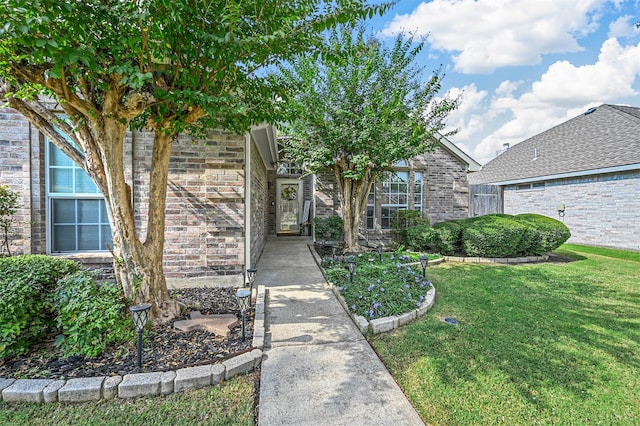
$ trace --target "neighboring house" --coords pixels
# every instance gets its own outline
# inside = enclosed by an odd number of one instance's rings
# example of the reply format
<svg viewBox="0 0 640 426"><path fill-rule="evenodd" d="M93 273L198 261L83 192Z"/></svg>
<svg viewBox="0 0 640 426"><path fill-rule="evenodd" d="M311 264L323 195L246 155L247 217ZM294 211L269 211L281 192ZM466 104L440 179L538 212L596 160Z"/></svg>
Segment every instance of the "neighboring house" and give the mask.
<svg viewBox="0 0 640 426"><path fill-rule="evenodd" d="M297 167L278 162L278 146L275 128L266 125L253 128L247 135L234 135L219 131L211 131L206 141L195 141L185 136L175 141L170 168L167 200L164 269L168 278L190 278L200 277L240 283L245 269L255 265L269 236L282 235L311 235L310 225L315 212L324 215L334 212L333 195L322 190L323 176L303 176ZM10 109L2 109L0 113L0 184L19 192L21 207L16 217L12 252L58 255L77 259L94 267L111 268L111 256L105 245L111 243L110 230L102 196L84 172L79 168L20 114ZM468 216L468 186L465 173L480 166L443 137L436 152L418 157L401 166L396 177L390 182L381 182L376 186L367 220L373 233L389 227L389 218L393 211L405 208L423 210L432 222ZM133 131L126 138L125 172L130 185L139 229L145 224L152 134Z"/></svg>
<svg viewBox="0 0 640 426"><path fill-rule="evenodd" d="M423 154L409 160L396 163L394 172L376 182L369 195L366 216L362 218L360 229L360 237L366 240L371 238L375 240L388 239L390 235L391 224L394 213L400 210L419 210L433 223L446 220L466 218L469 213L469 186L467 180L467 172L480 170L480 165L447 139L439 134L437 149L433 152ZM330 172L320 173L315 177L314 210L318 216L324 217L339 213L337 194L334 189L335 179Z"/></svg>
<svg viewBox="0 0 640 426"><path fill-rule="evenodd" d="M485 165L479 173L470 174L469 180L472 185L471 216L486 213L478 210L487 198L499 201L488 210L510 214L536 213L562 220L570 228L572 235L569 242L622 248L636 250L640 249L640 108L604 104L596 108L591 108L583 114L513 146ZM490 195L492 187L497 190Z"/></svg>

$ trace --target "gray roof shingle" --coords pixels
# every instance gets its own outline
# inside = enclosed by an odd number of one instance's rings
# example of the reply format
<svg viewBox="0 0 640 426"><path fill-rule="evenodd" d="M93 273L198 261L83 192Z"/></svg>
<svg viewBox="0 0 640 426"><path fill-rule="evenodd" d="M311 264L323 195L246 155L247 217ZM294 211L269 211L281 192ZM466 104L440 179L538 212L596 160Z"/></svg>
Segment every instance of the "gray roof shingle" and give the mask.
<svg viewBox="0 0 640 426"><path fill-rule="evenodd" d="M526 180L534 181L538 178L615 167L640 164L640 108L603 104L552 128L515 145L485 165L480 172L469 174L469 182L473 184L493 183Z"/></svg>

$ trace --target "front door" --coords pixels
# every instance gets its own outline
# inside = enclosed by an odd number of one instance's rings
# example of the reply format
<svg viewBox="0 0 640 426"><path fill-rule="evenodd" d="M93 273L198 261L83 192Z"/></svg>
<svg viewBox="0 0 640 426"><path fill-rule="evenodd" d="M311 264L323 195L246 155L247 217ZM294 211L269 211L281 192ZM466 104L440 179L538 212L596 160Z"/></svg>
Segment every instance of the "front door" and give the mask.
<svg viewBox="0 0 640 426"><path fill-rule="evenodd" d="M302 181L295 179L282 179L277 181L277 208L276 212L277 234L299 234L300 232L302 197Z"/></svg>

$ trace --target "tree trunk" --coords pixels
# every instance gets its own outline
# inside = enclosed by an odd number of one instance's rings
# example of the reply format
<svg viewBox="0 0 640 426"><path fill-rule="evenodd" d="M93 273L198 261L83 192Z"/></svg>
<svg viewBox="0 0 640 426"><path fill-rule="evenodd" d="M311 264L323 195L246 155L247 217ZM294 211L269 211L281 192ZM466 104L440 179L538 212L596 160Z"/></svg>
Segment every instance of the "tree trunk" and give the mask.
<svg viewBox="0 0 640 426"><path fill-rule="evenodd" d="M343 172L337 164L333 169L335 178L338 186L338 192L343 221L344 241L345 244L344 251L350 253L360 252L363 248L358 244L359 224L366 207L366 201L372 185L375 180L375 176L369 176L360 180L348 179L343 177Z"/></svg>
<svg viewBox="0 0 640 426"><path fill-rule="evenodd" d="M103 120L103 136L99 141L104 161L104 186L103 190L112 229L114 264L115 275L123 290L124 296L133 303L152 303L152 318L159 322L169 321L180 313L180 306L168 293L163 268L165 213L169 163L174 136L156 131L153 148L150 176L150 185L148 205L148 219L145 242L141 241L136 227L131 188L125 181L123 165L123 146L126 126L117 120Z"/></svg>

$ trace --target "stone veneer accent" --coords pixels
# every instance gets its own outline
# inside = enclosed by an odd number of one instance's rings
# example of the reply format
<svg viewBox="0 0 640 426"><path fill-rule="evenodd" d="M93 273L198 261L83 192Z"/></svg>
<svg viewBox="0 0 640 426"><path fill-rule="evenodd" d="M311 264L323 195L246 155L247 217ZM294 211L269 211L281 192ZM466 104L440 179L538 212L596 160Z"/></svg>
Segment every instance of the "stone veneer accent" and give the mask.
<svg viewBox="0 0 640 426"><path fill-rule="evenodd" d="M507 186L504 191L504 214L535 213L540 214L563 221L569 228L572 235L568 242L633 250L640 250L640 228L638 224L638 212L640 212L640 171L632 171L546 181L544 189L516 190L516 186ZM559 217L557 209L558 204L565 204L565 217Z"/></svg>

